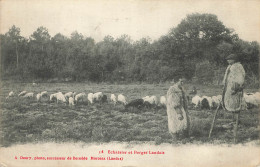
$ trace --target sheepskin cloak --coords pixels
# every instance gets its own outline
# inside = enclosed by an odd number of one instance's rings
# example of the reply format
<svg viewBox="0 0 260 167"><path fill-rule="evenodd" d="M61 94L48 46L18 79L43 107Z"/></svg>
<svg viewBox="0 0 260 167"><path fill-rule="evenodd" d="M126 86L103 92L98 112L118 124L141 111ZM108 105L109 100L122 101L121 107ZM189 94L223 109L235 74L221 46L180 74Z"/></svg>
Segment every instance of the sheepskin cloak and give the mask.
<svg viewBox="0 0 260 167"><path fill-rule="evenodd" d="M245 104L243 96L243 89L244 85L245 73L243 66L238 62L228 66L226 70L223 82L224 86L223 95L224 95L222 100L223 100L224 107L225 107L227 111L237 112L238 111L243 110L245 105L243 104Z"/></svg>
<svg viewBox="0 0 260 167"><path fill-rule="evenodd" d="M187 99L185 94L182 88L179 88L177 84L176 84L172 86L171 86L167 92L167 108L168 124L169 132L174 134L184 131L188 132L189 128L189 123L190 125L189 118L187 108ZM183 116L183 120L179 120L178 118L178 114L180 114L181 112Z"/></svg>

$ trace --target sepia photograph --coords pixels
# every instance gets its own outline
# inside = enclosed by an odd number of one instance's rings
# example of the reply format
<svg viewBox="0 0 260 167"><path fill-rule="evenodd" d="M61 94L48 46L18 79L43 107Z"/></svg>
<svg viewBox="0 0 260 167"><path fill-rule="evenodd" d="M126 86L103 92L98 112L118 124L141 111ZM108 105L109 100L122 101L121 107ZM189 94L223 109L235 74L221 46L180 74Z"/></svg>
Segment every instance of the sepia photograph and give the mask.
<svg viewBox="0 0 260 167"><path fill-rule="evenodd" d="M254 0L122 0L38 0L0 0L0 157L0 167L61 166L168 166L184 167L199 166L220 166L255 167L260 166L260 126L259 122L260 92L259 74L260 38L260 0Z"/></svg>

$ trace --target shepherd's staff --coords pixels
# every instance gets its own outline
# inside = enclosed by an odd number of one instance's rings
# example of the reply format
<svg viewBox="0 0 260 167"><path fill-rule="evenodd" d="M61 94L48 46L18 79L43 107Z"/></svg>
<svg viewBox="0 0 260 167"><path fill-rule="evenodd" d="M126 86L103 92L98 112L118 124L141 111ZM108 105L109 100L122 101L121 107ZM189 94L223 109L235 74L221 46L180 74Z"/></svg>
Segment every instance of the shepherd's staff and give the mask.
<svg viewBox="0 0 260 167"><path fill-rule="evenodd" d="M212 124L211 125L210 132L209 133L209 137L208 138L212 137L211 136L212 131L215 124L216 117L220 107L221 104L222 106L222 101L218 106L216 110L215 111L215 112Z"/></svg>

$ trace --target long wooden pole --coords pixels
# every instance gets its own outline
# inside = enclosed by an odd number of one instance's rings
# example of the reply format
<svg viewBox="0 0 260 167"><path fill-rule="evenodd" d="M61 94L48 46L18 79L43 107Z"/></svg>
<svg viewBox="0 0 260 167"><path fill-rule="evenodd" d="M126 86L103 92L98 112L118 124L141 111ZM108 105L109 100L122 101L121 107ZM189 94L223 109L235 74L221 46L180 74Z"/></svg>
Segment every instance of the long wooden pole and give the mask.
<svg viewBox="0 0 260 167"><path fill-rule="evenodd" d="M209 139L211 137L211 133L212 133L214 127L217 114L219 110L219 108L221 104L222 103L220 103L215 111L214 118L213 117L213 122L212 122L209 134L209 138L208 136Z"/></svg>
<svg viewBox="0 0 260 167"><path fill-rule="evenodd" d="M239 121L240 111L239 113L235 113L236 124L235 125L234 130L233 134L234 132L234 140L233 141L235 145L237 142L237 133Z"/></svg>

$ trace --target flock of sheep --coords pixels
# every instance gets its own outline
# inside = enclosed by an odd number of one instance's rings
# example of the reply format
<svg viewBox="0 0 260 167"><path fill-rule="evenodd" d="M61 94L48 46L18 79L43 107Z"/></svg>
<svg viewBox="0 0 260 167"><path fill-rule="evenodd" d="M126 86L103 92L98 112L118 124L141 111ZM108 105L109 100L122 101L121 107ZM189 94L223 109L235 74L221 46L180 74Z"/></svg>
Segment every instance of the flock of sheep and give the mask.
<svg viewBox="0 0 260 167"><path fill-rule="evenodd" d="M222 100L222 95L213 96L211 97L207 96L203 96L201 97L197 95L195 95L192 99L191 101L195 109L211 109L216 108L221 104ZM259 107L260 101L260 92L255 92L257 93L244 93L243 98L244 96L245 102L246 103L241 105L246 105L245 109L246 108L248 108Z"/></svg>
<svg viewBox="0 0 260 167"><path fill-rule="evenodd" d="M68 92L64 94L61 92L59 92L48 95L46 91L41 92L36 94L36 95L32 92L23 91L18 94L18 97L35 99L36 97L37 102L40 102L42 98L47 98L52 102L54 101L58 103L66 103L70 105L68 106L73 106L81 102L87 97L87 101L91 104L96 103L103 103L108 102L108 100L107 95L106 95L101 92L93 93L89 93L87 94L83 92L78 94L75 93L77 92ZM159 101L156 96L148 96L144 97L141 99L137 99L127 102L126 97L120 93L117 97L115 94L111 94L110 97L110 102L114 104L114 106L119 103L124 105L126 108L131 107L135 107L139 108L141 107L166 106L166 100L165 96L161 96ZM9 99L15 96L15 94L12 90L5 99Z"/></svg>
<svg viewBox="0 0 260 167"><path fill-rule="evenodd" d="M76 92L69 92L64 94L61 92L55 93L48 95L46 90L35 95L33 92L22 91L18 95L18 97L29 98L36 98L37 102L40 102L42 98L49 98L49 101L55 101L58 103L60 102L69 104L69 106L73 106L77 104L81 101L82 102L87 96L88 103L92 104L95 103L103 103L108 102L107 96L101 92L93 93L87 93L89 94L83 93L76 94ZM167 100L165 96L161 96L159 99L155 96L147 96L127 102L126 97L120 93L117 97L115 94L110 94L110 102L114 104L114 107L118 103L123 104L126 108L130 107L134 107L139 108L146 107L148 108L160 106L162 107L166 107ZM206 96L202 96L194 95L192 98L188 97L191 101L189 99L189 104L195 109L208 109L210 110L217 107L221 104L222 99L222 95L212 96L213 97ZM244 93L245 103L246 101L247 108L258 107L260 103L260 92L250 93L248 94ZM11 97L15 96L15 92L11 91L6 98L7 99L11 98Z"/></svg>

